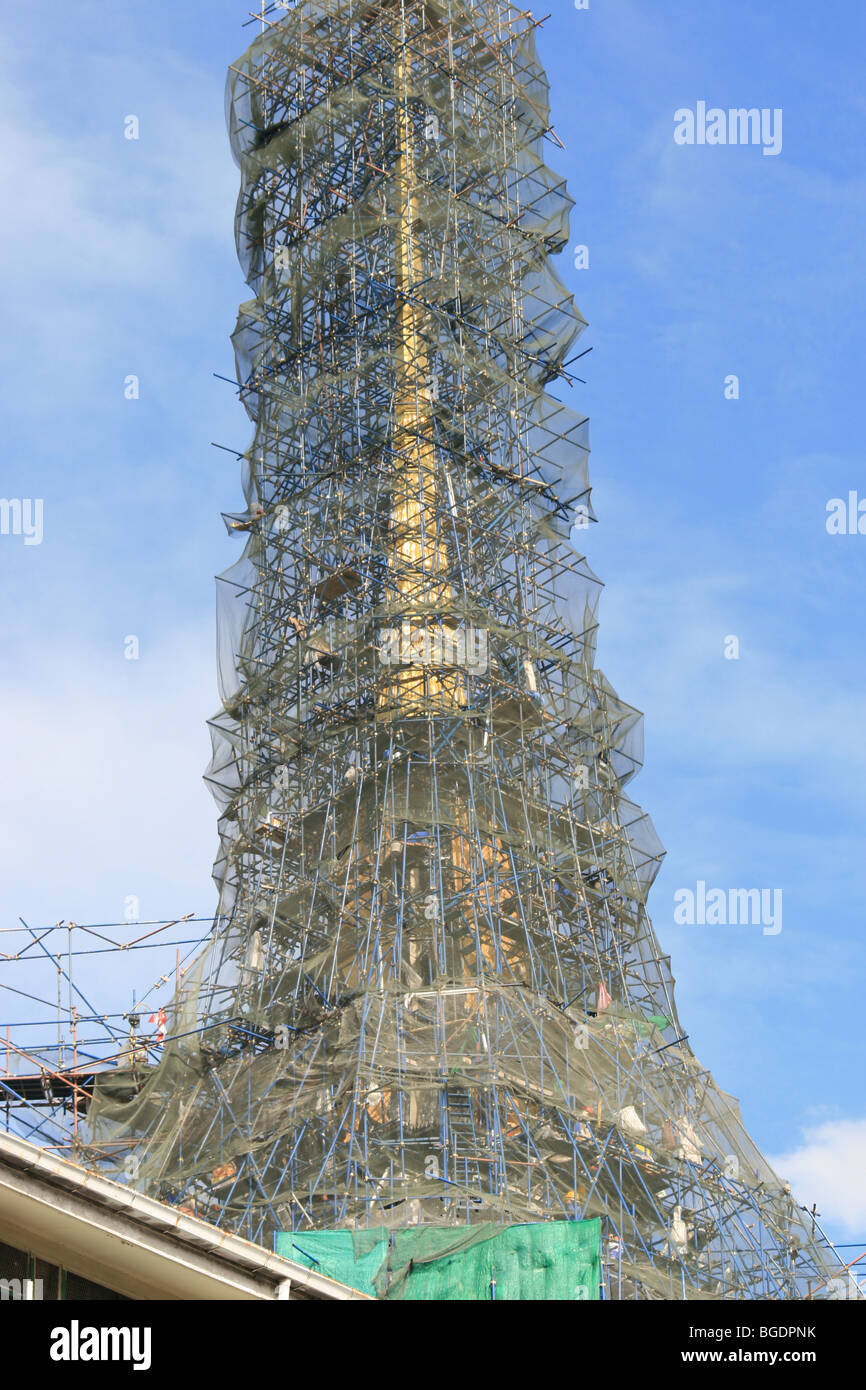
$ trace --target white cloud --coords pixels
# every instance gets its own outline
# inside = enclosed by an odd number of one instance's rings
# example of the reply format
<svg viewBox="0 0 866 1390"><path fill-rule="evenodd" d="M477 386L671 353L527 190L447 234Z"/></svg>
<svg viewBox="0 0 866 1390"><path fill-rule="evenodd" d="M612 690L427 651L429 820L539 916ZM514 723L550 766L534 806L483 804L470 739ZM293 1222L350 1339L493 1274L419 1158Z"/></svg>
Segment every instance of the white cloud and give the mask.
<svg viewBox="0 0 866 1390"><path fill-rule="evenodd" d="M790 1183L799 1200L810 1208L816 1202L825 1230L828 1224L854 1238L866 1237L866 1187L863 1176L866 1169L866 1118L828 1121L805 1130L802 1144L790 1153L770 1158L771 1166Z"/></svg>
<svg viewBox="0 0 866 1390"><path fill-rule="evenodd" d="M122 379L127 361L147 356L171 363L171 336L201 330L202 305L210 296L215 275L227 275L226 313L230 316L234 259L231 228L239 178L229 150L216 82L178 60L141 52L116 65L90 54L75 62L75 80L101 94L95 110L57 117L73 99L66 76L55 76L47 86L38 84L13 46L5 50L0 68L0 179L8 194L0 230L0 255L12 271L5 284L6 312L17 331L0 350L7 382L16 400L36 389L40 402L57 399L71 389L97 397L107 364ZM125 112L141 114L140 140L126 140L122 132ZM31 388L35 361L43 365L36 388Z"/></svg>
<svg viewBox="0 0 866 1390"><path fill-rule="evenodd" d="M6 56L0 107L0 174L11 194L0 237L0 245L12 255L19 280L28 274L76 293L92 284L153 289L160 277L181 275L180 263L201 254L202 247L226 246L238 180L222 125L222 115L202 74L175 65L175 85L159 80L145 57L122 72L107 73L104 63L88 60L94 82L111 82L117 94L117 115L111 125L95 120L87 130L43 118L38 92L24 81ZM138 91L141 110L147 113L139 141L123 139L123 100L126 90Z"/></svg>
<svg viewBox="0 0 866 1390"><path fill-rule="evenodd" d="M3 795L0 799L0 836L4 845L4 917L14 925L18 912L34 926L67 917L80 921L119 920L127 894L137 895L145 918L211 912L216 898L209 872L216 849L216 810L202 777L210 749L205 720L217 707L211 633L175 631L143 644L139 661L125 661L120 638L111 654L57 638L45 640L0 688L6 719Z"/></svg>

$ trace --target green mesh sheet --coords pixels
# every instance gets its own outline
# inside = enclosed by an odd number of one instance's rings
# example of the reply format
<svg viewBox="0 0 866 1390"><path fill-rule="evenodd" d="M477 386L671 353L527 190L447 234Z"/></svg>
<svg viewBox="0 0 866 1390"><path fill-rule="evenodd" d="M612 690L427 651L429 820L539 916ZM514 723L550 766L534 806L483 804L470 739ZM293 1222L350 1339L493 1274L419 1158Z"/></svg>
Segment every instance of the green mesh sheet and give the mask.
<svg viewBox="0 0 866 1390"><path fill-rule="evenodd" d="M601 1274L599 1220L579 1222L550 1222L502 1227L489 1223L458 1228L425 1228L389 1231L383 1228L354 1233L349 1231L280 1232L275 1239L277 1253L370 1295L389 1300L424 1301L592 1301L598 1299Z"/></svg>
<svg viewBox="0 0 866 1390"><path fill-rule="evenodd" d="M376 1295L374 1279L386 1258L388 1246L388 1232L384 1230L365 1233L370 1237L363 1250L355 1249L358 1242L351 1231L310 1230L301 1235L291 1232L278 1232L275 1236L275 1253L372 1296Z"/></svg>

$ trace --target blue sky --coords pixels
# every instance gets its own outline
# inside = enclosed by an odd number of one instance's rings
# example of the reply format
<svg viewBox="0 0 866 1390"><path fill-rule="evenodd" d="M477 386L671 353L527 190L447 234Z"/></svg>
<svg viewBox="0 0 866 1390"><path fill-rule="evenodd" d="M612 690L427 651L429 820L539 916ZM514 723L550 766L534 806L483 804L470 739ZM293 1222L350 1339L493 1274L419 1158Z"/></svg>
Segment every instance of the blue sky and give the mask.
<svg viewBox="0 0 866 1390"><path fill-rule="evenodd" d="M589 246L589 270L559 265L590 325L575 404L592 415L594 505L600 522L581 538L603 581L599 662L623 697L646 712L646 768L633 786L669 851L649 904L678 981L678 1007L696 1053L740 1100L749 1130L842 1239L866 1238L866 1087L862 1057L864 858L864 608L866 537L827 535L826 501L866 487L860 411L866 289L863 49L866 14L855 0L824 7L802 0L699 6L680 0L591 0L587 10L552 0L539 45L551 75L554 126L567 149L549 154L576 198L571 243ZM230 388L211 374L233 371L228 336L244 290L231 239L237 179L223 130L223 75L252 34L234 0L77 4L9 10L0 21L4 284L0 374L5 432L2 496L45 499L43 544L0 535L3 624L0 693L4 715L1 925L118 921L131 894L145 919L212 913L216 813L200 778L209 752L204 720L216 709L213 576L238 555L218 516L239 506L239 468L213 441L243 449L250 430ZM698 104L783 109L782 153L766 158L758 147L677 146L674 111ZM781 888L784 930L675 925L674 893L703 879L711 886ZM114 979L93 982L100 1008L128 1007ZM140 117L140 140L123 139L126 115ZM1 993L3 1022L27 1006ZM140 660L124 660L124 637L139 638ZM124 399L124 378L140 377L140 399ZM739 376L740 399L724 399L727 375ZM724 659L727 636L740 638L740 660Z"/></svg>

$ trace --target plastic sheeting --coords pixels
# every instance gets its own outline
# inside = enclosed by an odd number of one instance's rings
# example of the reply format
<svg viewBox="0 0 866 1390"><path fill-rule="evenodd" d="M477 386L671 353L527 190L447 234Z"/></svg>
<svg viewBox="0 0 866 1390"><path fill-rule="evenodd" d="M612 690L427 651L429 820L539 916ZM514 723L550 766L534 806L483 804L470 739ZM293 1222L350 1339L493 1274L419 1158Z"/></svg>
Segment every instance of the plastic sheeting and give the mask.
<svg viewBox="0 0 866 1390"><path fill-rule="evenodd" d="M455 1229L428 1228L392 1232L385 1228L356 1234L340 1231L311 1231L302 1236L291 1233L276 1233L276 1252L373 1296L394 1301L596 1301L600 1298L601 1276L600 1220L500 1227L490 1223Z"/></svg>

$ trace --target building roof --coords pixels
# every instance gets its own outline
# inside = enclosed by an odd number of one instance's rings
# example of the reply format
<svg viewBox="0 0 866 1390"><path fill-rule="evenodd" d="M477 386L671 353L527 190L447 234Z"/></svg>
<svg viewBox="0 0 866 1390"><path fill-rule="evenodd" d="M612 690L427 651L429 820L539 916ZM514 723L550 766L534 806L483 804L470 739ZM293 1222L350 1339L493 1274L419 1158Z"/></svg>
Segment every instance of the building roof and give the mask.
<svg viewBox="0 0 866 1390"><path fill-rule="evenodd" d="M56 1156L16 1136L0 1132L0 1239L131 1298L149 1300L204 1300L363 1299L368 1296L266 1250L242 1238Z"/></svg>

